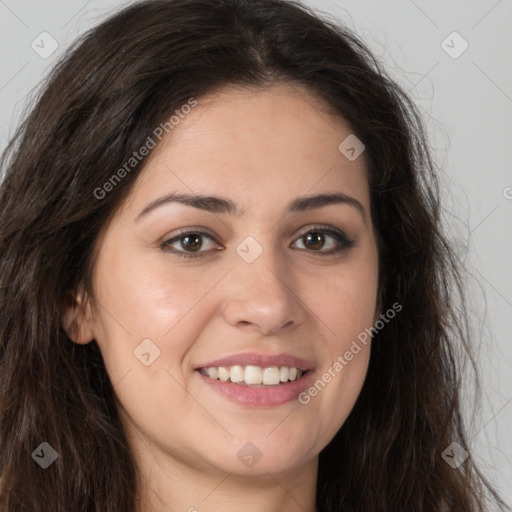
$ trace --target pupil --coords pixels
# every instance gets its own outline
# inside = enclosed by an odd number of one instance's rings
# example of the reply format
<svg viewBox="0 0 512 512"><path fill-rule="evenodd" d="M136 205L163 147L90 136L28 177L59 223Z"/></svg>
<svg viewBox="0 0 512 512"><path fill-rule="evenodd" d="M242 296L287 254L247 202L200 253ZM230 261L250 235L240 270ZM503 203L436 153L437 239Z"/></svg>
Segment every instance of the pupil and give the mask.
<svg viewBox="0 0 512 512"><path fill-rule="evenodd" d="M182 243L185 249L190 249L195 252L201 248L201 239L200 235L195 234L193 235L188 235L183 238Z"/></svg>
<svg viewBox="0 0 512 512"><path fill-rule="evenodd" d="M309 248L317 250L317 249L321 249L324 243L324 235L320 233L309 233L306 237L306 244Z"/></svg>

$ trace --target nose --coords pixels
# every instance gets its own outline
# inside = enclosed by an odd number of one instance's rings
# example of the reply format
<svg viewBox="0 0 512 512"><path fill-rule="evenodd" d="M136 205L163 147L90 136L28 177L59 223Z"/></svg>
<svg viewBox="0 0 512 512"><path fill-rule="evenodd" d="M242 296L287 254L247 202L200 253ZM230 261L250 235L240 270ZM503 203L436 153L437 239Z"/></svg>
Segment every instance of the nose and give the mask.
<svg viewBox="0 0 512 512"><path fill-rule="evenodd" d="M302 323L307 316L304 307L299 295L300 290L294 285L291 273L284 262L279 262L277 257L269 250L265 250L259 258L252 263L247 263L239 257L235 264L235 268L230 274L230 279L222 309L225 320L231 325L240 329L257 330L266 335L277 334L296 327Z"/></svg>

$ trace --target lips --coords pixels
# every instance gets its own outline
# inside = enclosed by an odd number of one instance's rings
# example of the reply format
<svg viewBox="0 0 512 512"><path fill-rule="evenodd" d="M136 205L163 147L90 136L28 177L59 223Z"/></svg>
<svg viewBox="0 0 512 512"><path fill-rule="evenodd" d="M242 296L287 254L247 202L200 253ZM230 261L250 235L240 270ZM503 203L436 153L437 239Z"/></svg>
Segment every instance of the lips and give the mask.
<svg viewBox="0 0 512 512"><path fill-rule="evenodd" d="M268 355L252 353L245 353L243 354L233 355L206 363L198 366L196 369L200 370L201 368L218 367L222 366L227 367L238 365L244 366L249 365L263 367L282 366L295 367L305 372L314 368L314 365L310 362L304 359L288 354L272 355Z"/></svg>
<svg viewBox="0 0 512 512"><path fill-rule="evenodd" d="M246 353L226 357L200 365L196 369L202 380L214 390L230 400L245 405L253 407L270 407L280 405L294 399L307 386L314 368L311 362L288 354L272 355L266 355L251 353Z"/></svg>

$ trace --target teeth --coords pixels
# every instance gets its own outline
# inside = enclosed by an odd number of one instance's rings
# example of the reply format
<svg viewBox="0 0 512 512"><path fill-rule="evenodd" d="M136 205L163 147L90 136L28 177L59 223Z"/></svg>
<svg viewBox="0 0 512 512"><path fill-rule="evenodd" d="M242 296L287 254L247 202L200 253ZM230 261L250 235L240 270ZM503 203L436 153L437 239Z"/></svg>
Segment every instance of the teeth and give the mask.
<svg viewBox="0 0 512 512"><path fill-rule="evenodd" d="M263 371L263 384L266 385L275 385L279 384L280 380L280 369L277 367L268 367L270 368L265 368Z"/></svg>
<svg viewBox="0 0 512 512"><path fill-rule="evenodd" d="M232 366L230 369L230 380L235 383L238 382L242 382L244 379L244 368L241 366Z"/></svg>
<svg viewBox="0 0 512 512"><path fill-rule="evenodd" d="M219 367L218 369L219 375L219 379L224 382L226 382L230 377L230 371L229 367Z"/></svg>
<svg viewBox="0 0 512 512"><path fill-rule="evenodd" d="M219 378L219 371L218 367L211 367L206 371L208 371L208 375L210 378L217 379Z"/></svg>
<svg viewBox="0 0 512 512"><path fill-rule="evenodd" d="M229 367L211 367L201 369L201 373L211 378L225 382L229 381L238 384L250 386L274 386L291 381L299 380L305 372L295 367L286 367L288 366L279 367L275 366L271 367L262 367L251 365L246 366L237 365Z"/></svg>
<svg viewBox="0 0 512 512"><path fill-rule="evenodd" d="M245 383L248 385L262 385L262 368L255 366L246 366L245 371Z"/></svg>

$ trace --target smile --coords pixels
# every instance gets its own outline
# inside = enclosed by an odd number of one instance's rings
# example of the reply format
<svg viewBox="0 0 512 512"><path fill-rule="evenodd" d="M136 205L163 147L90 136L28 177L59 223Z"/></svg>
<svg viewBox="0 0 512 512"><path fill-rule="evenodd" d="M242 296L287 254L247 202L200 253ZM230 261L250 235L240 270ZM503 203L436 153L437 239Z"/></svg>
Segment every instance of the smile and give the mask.
<svg viewBox="0 0 512 512"><path fill-rule="evenodd" d="M275 407L297 399L298 395L308 386L314 374L314 364L310 361L287 354L274 355L251 353L233 355L198 365L195 369L197 374L208 388L232 402L249 407Z"/></svg>
<svg viewBox="0 0 512 512"><path fill-rule="evenodd" d="M302 377L304 371L293 366L280 366L262 367L251 365L244 366L238 365L228 367L224 366L204 368L201 368L200 373L212 379L219 380L223 382L229 382L245 386L255 387L276 386L292 381L296 381Z"/></svg>

